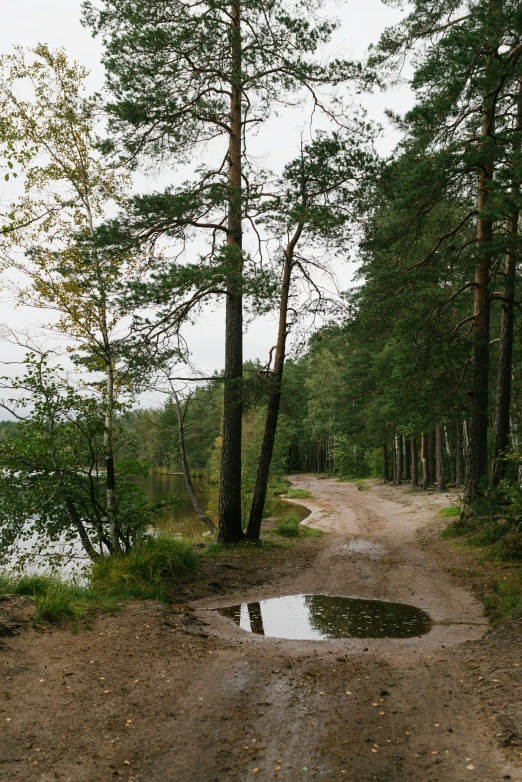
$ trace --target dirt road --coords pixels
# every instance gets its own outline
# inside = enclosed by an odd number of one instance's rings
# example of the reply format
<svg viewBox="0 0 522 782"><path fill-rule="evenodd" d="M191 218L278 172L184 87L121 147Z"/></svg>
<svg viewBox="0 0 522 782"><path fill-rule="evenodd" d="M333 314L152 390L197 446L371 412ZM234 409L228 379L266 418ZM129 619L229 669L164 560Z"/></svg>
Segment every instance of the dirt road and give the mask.
<svg viewBox="0 0 522 782"><path fill-rule="evenodd" d="M116 615L99 619L93 630L71 635L69 630L26 631L8 642L1 653L6 691L0 714L0 780L95 782L118 778L134 782L206 782L226 780L350 780L354 782L421 782L522 780L521 754L517 732L522 712L517 686L522 685L521 648L501 633L489 635L480 603L451 579L447 565L459 555L440 545L433 529L439 507L449 504L447 495L416 495L374 483L365 491L352 484L300 475L293 483L312 492L308 522L328 534L292 549L217 565L201 575L199 584L186 585L187 596L208 595L192 602L193 612L165 608L154 603L135 603ZM436 622L430 634L410 639L315 641L285 641L248 634L209 608L299 592L345 595L410 603L426 610Z"/></svg>

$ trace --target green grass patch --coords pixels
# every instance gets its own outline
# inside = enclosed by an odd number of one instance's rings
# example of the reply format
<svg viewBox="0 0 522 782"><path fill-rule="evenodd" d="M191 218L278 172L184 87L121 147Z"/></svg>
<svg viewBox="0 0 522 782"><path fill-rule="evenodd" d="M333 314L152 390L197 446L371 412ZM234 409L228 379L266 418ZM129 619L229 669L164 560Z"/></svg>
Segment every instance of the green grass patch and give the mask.
<svg viewBox="0 0 522 782"><path fill-rule="evenodd" d="M192 544L164 535L148 538L134 547L129 554L104 558L93 565L86 584L70 581L64 581L53 575L25 575L18 578L4 574L0 576L0 593L26 595L33 599L36 609L34 621L76 621L95 611L115 611L127 600L135 598L148 598L168 600L172 587L172 582L191 571L195 571L199 565L199 558Z"/></svg>
<svg viewBox="0 0 522 782"><path fill-rule="evenodd" d="M112 594L119 595L125 598L138 598L166 600L171 582L198 568L199 558L193 546L184 541L162 534L148 538L133 547L128 555L106 558L94 564L92 571L92 584L94 588L102 589Z"/></svg>
<svg viewBox="0 0 522 782"><path fill-rule="evenodd" d="M274 529L275 533L283 537L290 538L297 538L299 535L299 529L300 521L295 511L291 511L282 518Z"/></svg>
<svg viewBox="0 0 522 782"><path fill-rule="evenodd" d="M296 512L294 511L289 511L279 522L273 531L275 534L285 538L312 537L319 537L323 534L318 530L302 525Z"/></svg>
<svg viewBox="0 0 522 782"><path fill-rule="evenodd" d="M456 506L449 506L451 507L442 508L439 512L439 516L446 518L455 517L460 515L460 509Z"/></svg>
<svg viewBox="0 0 522 782"><path fill-rule="evenodd" d="M522 569L515 573L498 580L494 584L490 595L486 598L485 603L488 616L495 622L510 620L522 616Z"/></svg>
<svg viewBox="0 0 522 782"><path fill-rule="evenodd" d="M287 479L283 478L280 478L271 480L268 486L268 492L274 496L278 496L286 493L291 486L291 482Z"/></svg>
<svg viewBox="0 0 522 782"><path fill-rule="evenodd" d="M296 488L290 488L287 492L287 497L291 499L303 499L312 497L311 492L307 490Z"/></svg>

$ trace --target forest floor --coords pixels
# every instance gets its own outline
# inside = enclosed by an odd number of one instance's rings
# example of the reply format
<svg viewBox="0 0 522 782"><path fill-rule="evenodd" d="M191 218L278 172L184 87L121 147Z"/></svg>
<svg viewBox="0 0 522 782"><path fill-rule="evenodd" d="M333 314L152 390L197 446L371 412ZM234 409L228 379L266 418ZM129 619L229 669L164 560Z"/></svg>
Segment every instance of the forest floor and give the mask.
<svg viewBox="0 0 522 782"><path fill-rule="evenodd" d="M225 780L350 780L354 782L440 782L522 780L522 624L520 619L489 630L480 600L473 594L472 574L481 572L476 553L440 539L440 529L451 519L440 519L439 509L451 503L451 494L414 494L370 480L361 491L356 484L302 475L292 477L292 483L311 492L313 499L302 501L313 510L306 522L324 531L322 538L304 538L285 548L254 549L246 559L235 554L206 562L198 576L180 585L179 605L165 606L149 601L129 603L119 613L99 616L91 628L72 633L70 627L31 626L31 602L26 598L2 598L0 610L23 628L17 636L2 639L0 670L4 683L0 698L0 780L60 780L64 782L102 782L116 778L132 782L209 782ZM336 594L411 603L425 609L437 623L427 635L410 639L314 641L284 641L247 633L210 608L298 592ZM375 545L349 545L361 539Z"/></svg>

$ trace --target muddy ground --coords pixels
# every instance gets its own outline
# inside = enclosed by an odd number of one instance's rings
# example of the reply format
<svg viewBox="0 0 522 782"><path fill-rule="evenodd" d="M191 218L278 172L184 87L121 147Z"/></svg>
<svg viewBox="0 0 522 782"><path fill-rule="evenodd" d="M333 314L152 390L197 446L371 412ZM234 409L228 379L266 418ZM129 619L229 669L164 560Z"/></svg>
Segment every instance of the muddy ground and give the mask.
<svg viewBox="0 0 522 782"><path fill-rule="evenodd" d="M308 523L326 532L321 538L306 538L288 547L207 563L197 578L180 586L179 605L166 607L152 602L133 602L114 615L98 617L92 630L31 626L32 603L27 598L4 598L0 610L17 635L1 638L0 780L91 782L120 779L130 782L210 782L216 780L334 780L394 782L428 780L435 782L522 780L522 625L520 621L489 630L480 602L469 589L475 555L440 540L439 508L450 503L451 495L415 494L373 482L363 491L353 484L298 475L292 482L313 492ZM429 634L413 639L314 641L285 641L248 634L210 609L249 599L255 600L301 592L316 592L405 602L422 607L437 622Z"/></svg>

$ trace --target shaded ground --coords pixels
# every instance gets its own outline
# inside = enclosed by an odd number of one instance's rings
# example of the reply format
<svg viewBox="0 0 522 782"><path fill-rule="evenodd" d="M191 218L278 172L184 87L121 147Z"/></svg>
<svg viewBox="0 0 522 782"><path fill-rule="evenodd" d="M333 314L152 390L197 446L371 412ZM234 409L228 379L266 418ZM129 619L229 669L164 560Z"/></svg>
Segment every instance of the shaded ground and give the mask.
<svg viewBox="0 0 522 782"><path fill-rule="evenodd" d="M130 604L117 615L98 618L92 631L25 627L17 637L1 637L0 670L4 683L0 698L0 780L92 782L115 779L167 782L209 782L213 780L331 780L394 782L428 780L440 782L522 780L522 666L520 621L488 632L479 602L453 573L471 568L466 556L438 538L437 510L449 502L449 495L410 495L400 489L372 484L368 492L351 485L299 475L294 483L312 492L310 523L326 532L322 539L304 539L294 546L208 564L197 580L184 584L179 606L166 607L146 602ZM207 609L244 600L309 591L407 602L421 606L439 623L426 637L404 640L283 641L246 634L228 620ZM27 619L30 601L21 598L0 603L0 627Z"/></svg>

